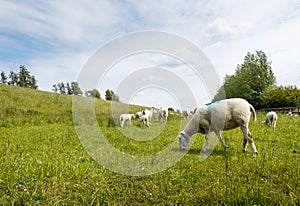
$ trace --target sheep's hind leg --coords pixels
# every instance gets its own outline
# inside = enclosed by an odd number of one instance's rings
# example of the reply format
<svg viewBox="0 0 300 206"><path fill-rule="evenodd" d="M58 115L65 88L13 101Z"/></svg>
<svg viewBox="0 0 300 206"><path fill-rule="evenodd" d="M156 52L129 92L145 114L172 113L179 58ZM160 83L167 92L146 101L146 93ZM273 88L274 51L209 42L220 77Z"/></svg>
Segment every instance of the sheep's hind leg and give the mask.
<svg viewBox="0 0 300 206"><path fill-rule="evenodd" d="M253 157L256 157L257 153L258 153L253 139L251 134L249 130L248 131L248 143L249 143L252 150L252 153Z"/></svg>
<svg viewBox="0 0 300 206"><path fill-rule="evenodd" d="M246 152L246 150L248 143L248 129L245 127L241 127L241 129L244 135L244 139L243 143L242 152Z"/></svg>
<svg viewBox="0 0 300 206"><path fill-rule="evenodd" d="M246 152L246 148L248 143L247 137L244 137L243 145L242 150L242 152Z"/></svg>
<svg viewBox="0 0 300 206"><path fill-rule="evenodd" d="M247 143L249 143L251 148L253 157L256 157L257 153L257 151L254 141L250 132L248 129L249 128L243 127L241 128L244 135L244 139L242 151L244 152L246 151Z"/></svg>

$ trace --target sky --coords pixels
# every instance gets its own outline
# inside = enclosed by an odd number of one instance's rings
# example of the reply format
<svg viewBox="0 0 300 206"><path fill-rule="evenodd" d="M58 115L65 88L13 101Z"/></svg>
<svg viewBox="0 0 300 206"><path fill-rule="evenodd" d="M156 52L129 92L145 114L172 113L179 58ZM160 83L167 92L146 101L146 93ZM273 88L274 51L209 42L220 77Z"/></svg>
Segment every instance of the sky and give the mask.
<svg viewBox="0 0 300 206"><path fill-rule="evenodd" d="M24 65L38 81L39 90L51 91L52 85L61 82L69 82L77 80L83 68L94 54L102 47L119 38L137 32L155 31L168 33L187 40L198 47L210 61L218 75L216 78L222 83L225 74L233 74L238 64L243 64L243 59L248 52L254 53L258 50L264 51L271 62L272 69L276 77L276 85L295 85L300 87L300 2L293 0L275 0L271 1L247 0L243 1L233 0L213 0L209 1L199 0L154 0L148 1L126 0L83 0L73 1L69 0L59 1L55 0L51 1L26 0L22 1L12 0L0 0L0 69L8 74L10 70L17 71L20 65ZM137 54L130 54L116 62L107 70L96 86L104 99L104 91L109 88L116 91L125 79L144 68L156 68L156 71L167 71L179 77L183 84L191 90L195 102L182 106L181 89L177 93L153 84L137 89L130 97L130 103L160 107L170 107L184 109L190 109L210 101L212 95L207 88L208 82L195 74L188 64L175 57L158 52L144 52ZM169 87L177 87L170 82ZM128 98L120 96L122 101Z"/></svg>

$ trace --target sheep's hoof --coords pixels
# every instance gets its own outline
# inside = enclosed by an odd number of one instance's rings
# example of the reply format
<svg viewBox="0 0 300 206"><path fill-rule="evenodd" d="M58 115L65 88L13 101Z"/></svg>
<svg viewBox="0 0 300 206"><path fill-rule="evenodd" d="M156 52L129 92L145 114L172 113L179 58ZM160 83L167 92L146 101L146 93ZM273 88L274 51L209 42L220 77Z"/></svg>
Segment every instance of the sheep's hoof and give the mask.
<svg viewBox="0 0 300 206"><path fill-rule="evenodd" d="M259 152L254 152L253 155L253 157L256 157L258 153Z"/></svg>
<svg viewBox="0 0 300 206"><path fill-rule="evenodd" d="M229 149L229 146L226 145L225 148L226 153Z"/></svg>
<svg viewBox="0 0 300 206"><path fill-rule="evenodd" d="M201 150L201 153L207 153L209 149L207 148L205 148Z"/></svg>

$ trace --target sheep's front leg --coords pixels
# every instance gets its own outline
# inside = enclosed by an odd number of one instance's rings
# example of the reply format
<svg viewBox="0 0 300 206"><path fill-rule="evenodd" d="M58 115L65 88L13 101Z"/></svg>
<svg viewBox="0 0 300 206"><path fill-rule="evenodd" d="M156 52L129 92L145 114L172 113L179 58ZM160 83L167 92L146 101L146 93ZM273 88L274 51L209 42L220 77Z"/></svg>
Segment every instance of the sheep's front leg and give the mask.
<svg viewBox="0 0 300 206"><path fill-rule="evenodd" d="M209 149L209 133L208 131L205 135L206 143L205 141L205 146L202 150L203 153L206 153Z"/></svg>
<svg viewBox="0 0 300 206"><path fill-rule="evenodd" d="M225 142L224 142L220 133L220 131L215 131L215 133L219 140L221 142L225 149L227 151L229 147L228 148L228 144L227 146Z"/></svg>

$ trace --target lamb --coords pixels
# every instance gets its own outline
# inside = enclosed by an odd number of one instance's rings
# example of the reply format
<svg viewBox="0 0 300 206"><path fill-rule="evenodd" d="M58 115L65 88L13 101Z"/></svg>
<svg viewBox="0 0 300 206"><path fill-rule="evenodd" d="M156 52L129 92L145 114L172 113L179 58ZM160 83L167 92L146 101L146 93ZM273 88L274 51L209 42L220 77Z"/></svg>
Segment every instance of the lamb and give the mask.
<svg viewBox="0 0 300 206"><path fill-rule="evenodd" d="M142 113L143 117L144 115L146 116L143 118L147 118L147 121L150 126L152 118L153 113L155 113L156 112L154 108L151 108L151 110L147 109L143 110ZM141 117L140 118L141 120Z"/></svg>
<svg viewBox="0 0 300 206"><path fill-rule="evenodd" d="M186 111L182 111L182 116L184 120L187 120L188 119L188 115L189 115L187 111L185 110Z"/></svg>
<svg viewBox="0 0 300 206"><path fill-rule="evenodd" d="M255 110L252 105L245 100L240 98L233 98L219 101L203 106L199 107L196 112L186 126L179 136L179 142L181 150L187 150L191 137L196 133L200 133L205 134L206 141L205 148L201 151L206 153L209 149L208 143L209 137L209 132L214 132L220 141L223 145L226 150L228 147L223 140L220 132L226 130L230 130L235 128L240 127L244 135L244 140L242 150L244 152L246 151L247 143L249 143L252 150L253 157L257 156L257 150L254 141L250 132L248 126L250 120L251 112L253 113L254 117L254 121L256 121L256 115Z"/></svg>
<svg viewBox="0 0 300 206"><path fill-rule="evenodd" d="M134 114L121 114L120 117L120 125L123 129L124 125L124 123L127 121L130 127L131 125L131 119L136 117L135 116Z"/></svg>
<svg viewBox="0 0 300 206"><path fill-rule="evenodd" d="M273 126L274 128L275 129L278 118L277 114L275 113L277 112L271 111L267 113L266 116L266 120L263 122L266 124L268 124L268 126Z"/></svg>
<svg viewBox="0 0 300 206"><path fill-rule="evenodd" d="M149 120L149 116L147 115L142 115L140 118L141 126L145 125L149 127L150 125Z"/></svg>
<svg viewBox="0 0 300 206"><path fill-rule="evenodd" d="M164 108L165 109L161 108L160 108L158 112L158 118L159 122L165 121L166 122L167 122L168 114L168 109Z"/></svg>
<svg viewBox="0 0 300 206"><path fill-rule="evenodd" d="M143 114L143 112L139 111L137 112L136 112L135 116L136 118L140 118Z"/></svg>

